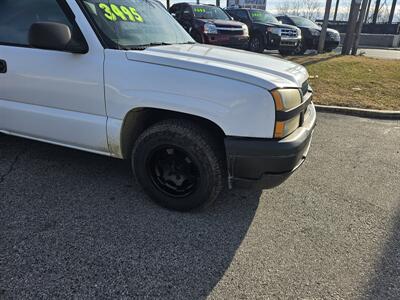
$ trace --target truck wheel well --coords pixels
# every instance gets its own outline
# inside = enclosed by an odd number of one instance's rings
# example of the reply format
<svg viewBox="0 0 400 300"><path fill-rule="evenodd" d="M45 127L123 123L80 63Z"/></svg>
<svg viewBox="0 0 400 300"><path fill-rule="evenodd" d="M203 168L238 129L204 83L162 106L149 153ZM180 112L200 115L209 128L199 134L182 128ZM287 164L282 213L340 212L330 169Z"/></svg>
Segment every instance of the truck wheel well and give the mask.
<svg viewBox="0 0 400 300"><path fill-rule="evenodd" d="M219 126L213 122L207 119L193 115L179 112L152 108L138 108L129 111L124 120L121 132L121 149L123 158L129 158L135 142L142 132L154 124L163 120L170 119L184 119L194 121L199 124L217 139L220 143L224 150L224 140L225 134Z"/></svg>

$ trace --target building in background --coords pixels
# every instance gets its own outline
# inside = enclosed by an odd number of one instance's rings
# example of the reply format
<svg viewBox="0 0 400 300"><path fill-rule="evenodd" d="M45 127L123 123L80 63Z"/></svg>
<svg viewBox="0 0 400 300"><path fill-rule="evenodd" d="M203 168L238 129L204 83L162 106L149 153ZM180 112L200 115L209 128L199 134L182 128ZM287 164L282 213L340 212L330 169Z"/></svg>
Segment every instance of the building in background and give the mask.
<svg viewBox="0 0 400 300"><path fill-rule="evenodd" d="M236 7L246 8L257 9L266 10L266 0L227 0L227 7L238 6Z"/></svg>

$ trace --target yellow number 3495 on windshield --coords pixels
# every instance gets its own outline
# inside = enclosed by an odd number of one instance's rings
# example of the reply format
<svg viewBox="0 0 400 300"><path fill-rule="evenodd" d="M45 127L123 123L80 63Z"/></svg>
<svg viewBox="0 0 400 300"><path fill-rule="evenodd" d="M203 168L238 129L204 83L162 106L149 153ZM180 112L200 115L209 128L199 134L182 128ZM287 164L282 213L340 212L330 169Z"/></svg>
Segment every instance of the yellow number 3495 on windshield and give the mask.
<svg viewBox="0 0 400 300"><path fill-rule="evenodd" d="M104 17L108 20L111 21L116 21L121 20L119 21L138 22L142 22L144 21L142 17L136 10L134 7L118 6L114 4L106 5L108 4L103 3L99 3L99 8L103 10Z"/></svg>

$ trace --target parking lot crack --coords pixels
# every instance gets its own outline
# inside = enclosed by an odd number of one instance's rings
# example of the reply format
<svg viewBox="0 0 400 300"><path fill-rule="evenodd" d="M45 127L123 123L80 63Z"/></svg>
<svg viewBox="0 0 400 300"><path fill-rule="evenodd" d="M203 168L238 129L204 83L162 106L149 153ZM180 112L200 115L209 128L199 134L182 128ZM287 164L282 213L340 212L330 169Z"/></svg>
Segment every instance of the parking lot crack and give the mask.
<svg viewBox="0 0 400 300"><path fill-rule="evenodd" d="M5 173L0 175L0 184L2 184L5 180L7 176L11 174L14 170L16 165L20 159L22 155L26 153L27 148L23 148L15 157L9 167Z"/></svg>

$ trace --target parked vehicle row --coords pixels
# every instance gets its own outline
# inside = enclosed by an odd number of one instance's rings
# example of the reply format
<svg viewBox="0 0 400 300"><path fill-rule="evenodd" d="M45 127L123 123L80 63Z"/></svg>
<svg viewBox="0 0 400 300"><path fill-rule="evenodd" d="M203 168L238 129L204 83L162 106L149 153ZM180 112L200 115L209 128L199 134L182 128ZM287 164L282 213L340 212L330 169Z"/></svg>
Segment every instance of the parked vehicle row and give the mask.
<svg viewBox="0 0 400 300"><path fill-rule="evenodd" d="M183 2L175 4L168 10L195 40L200 43L211 44L236 48L247 49L251 51L261 53L265 50L277 50L283 55L299 55L304 54L307 49L317 50L321 29L322 28L310 20L301 17L285 15L277 17L263 10L253 9L246 9L238 7L230 7L224 10L219 7L208 4L195 4ZM336 30L328 29L325 50L330 51L338 47L340 40L340 35Z"/></svg>
<svg viewBox="0 0 400 300"><path fill-rule="evenodd" d="M262 10L235 8L230 8L226 10L235 20L243 22L249 27L250 35L249 50L261 53L266 49L271 50L279 50L281 54L290 54L297 48L301 41L301 31L297 27L289 25L282 24L271 14Z"/></svg>
<svg viewBox="0 0 400 300"><path fill-rule="evenodd" d="M296 49L295 48L294 54L300 55L304 54L307 49L317 50L322 28L311 20L302 17L296 16L286 15L277 16L278 20L285 24L297 26L301 30L302 38L300 43ZM325 42L325 51L330 52L339 46L340 42L340 35L338 31L333 29L328 28L326 37Z"/></svg>

